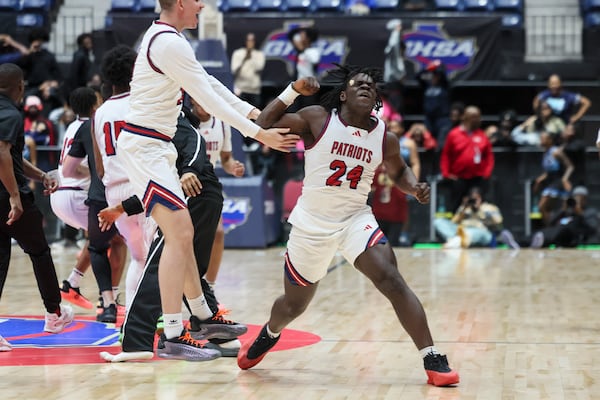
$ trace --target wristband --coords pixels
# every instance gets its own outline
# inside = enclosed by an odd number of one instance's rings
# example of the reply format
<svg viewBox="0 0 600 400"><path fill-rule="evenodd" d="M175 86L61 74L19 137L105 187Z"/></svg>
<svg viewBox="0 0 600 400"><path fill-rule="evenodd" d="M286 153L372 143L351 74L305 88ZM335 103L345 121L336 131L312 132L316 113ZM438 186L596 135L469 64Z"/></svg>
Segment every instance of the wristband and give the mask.
<svg viewBox="0 0 600 400"><path fill-rule="evenodd" d="M290 105L294 103L295 99L301 94L293 88L293 83L290 83L281 93L278 97L278 99L284 103L285 105L289 107Z"/></svg>
<svg viewBox="0 0 600 400"><path fill-rule="evenodd" d="M142 203L139 201L138 197L134 195L127 199L122 201L121 205L122 205L123 209L128 216L139 214L143 212L144 211Z"/></svg>

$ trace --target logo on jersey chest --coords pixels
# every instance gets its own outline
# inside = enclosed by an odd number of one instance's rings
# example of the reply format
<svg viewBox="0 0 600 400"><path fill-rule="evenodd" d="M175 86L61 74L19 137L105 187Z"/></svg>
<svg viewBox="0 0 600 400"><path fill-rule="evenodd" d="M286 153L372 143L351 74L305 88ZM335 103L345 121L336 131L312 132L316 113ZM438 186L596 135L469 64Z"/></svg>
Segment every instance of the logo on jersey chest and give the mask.
<svg viewBox="0 0 600 400"><path fill-rule="evenodd" d="M338 141L334 141L331 148L330 153L339 156L343 156L356 159L363 162L370 163L372 159L373 153L370 149L364 148L364 147L352 144ZM359 135L360 135L360 131L356 131Z"/></svg>

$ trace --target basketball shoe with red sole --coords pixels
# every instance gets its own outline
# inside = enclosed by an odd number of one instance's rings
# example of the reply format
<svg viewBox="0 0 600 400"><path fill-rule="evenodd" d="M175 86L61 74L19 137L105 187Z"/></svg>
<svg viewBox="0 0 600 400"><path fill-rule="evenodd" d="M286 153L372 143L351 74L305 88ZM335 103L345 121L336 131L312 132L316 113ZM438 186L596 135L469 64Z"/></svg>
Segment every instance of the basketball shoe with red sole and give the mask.
<svg viewBox="0 0 600 400"><path fill-rule="evenodd" d="M424 365L428 378L427 383L436 386L449 386L459 383L459 374L448 366L447 357L444 355L429 353L424 359Z"/></svg>
<svg viewBox="0 0 600 400"><path fill-rule="evenodd" d="M254 341L249 340L242 345L238 353L237 362L239 367L244 370L251 368L258 364L275 345L278 342L281 335L275 338L269 336L266 330L266 325L264 325L257 337Z"/></svg>

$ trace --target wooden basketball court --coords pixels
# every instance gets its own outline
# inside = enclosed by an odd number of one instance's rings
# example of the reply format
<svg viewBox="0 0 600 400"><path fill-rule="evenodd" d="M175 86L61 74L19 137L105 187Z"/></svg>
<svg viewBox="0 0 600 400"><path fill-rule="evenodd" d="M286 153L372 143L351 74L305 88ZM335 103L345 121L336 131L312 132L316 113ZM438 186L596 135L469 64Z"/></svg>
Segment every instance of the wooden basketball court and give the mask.
<svg viewBox="0 0 600 400"><path fill-rule="evenodd" d="M95 355L84 364L72 364L70 348L58 348L40 358L35 356L50 350L36 348L20 358L16 356L27 350L17 346L11 353L0 353L0 365L10 357L21 360L20 365L0 366L0 392L3 399L295 399L503 399L600 399L600 323L598 308L600 301L600 252L587 250L522 250L516 253L505 249L435 250L396 249L400 270L425 307L437 347L448 355L451 366L461 373L461 384L453 388L438 388L427 385L420 355L396 319L391 307L366 279L340 258L336 259L307 312L292 324L282 338L288 337L287 349L270 353L261 364L249 371L239 371L235 359L223 358L203 363L157 360L136 363L108 364L95 357L96 347L88 346L83 349ZM229 317L257 328L266 321L272 302L282 291L283 247L264 250L226 250L216 292L221 302L232 311ZM18 247L13 246L13 260L0 306L0 322L12 315L44 315L29 260ZM66 278L73 265L74 251L53 250L60 280ZM95 301L97 289L90 269L84 279L83 293ZM92 317L95 311L74 307L79 318ZM0 323L0 333L7 338L12 335Z"/></svg>

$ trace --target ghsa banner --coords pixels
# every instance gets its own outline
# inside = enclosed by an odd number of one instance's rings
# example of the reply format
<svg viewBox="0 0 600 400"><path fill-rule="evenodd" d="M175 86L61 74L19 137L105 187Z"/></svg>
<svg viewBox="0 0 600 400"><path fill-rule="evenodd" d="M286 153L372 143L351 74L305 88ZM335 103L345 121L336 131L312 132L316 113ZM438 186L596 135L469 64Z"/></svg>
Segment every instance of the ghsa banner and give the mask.
<svg viewBox="0 0 600 400"><path fill-rule="evenodd" d="M406 45L405 57L407 61L411 61L418 65L420 69L425 68L431 61L439 60L446 66L446 70L450 76L468 69L471 65L478 51L476 37L471 37L459 38L450 36L445 32L441 23L416 22L412 24L412 28L403 34L403 39Z"/></svg>
<svg viewBox="0 0 600 400"><path fill-rule="evenodd" d="M288 32L299 26L311 26L312 23L304 21L293 21L284 24L282 28L268 33L263 42L261 50L263 51L267 60L280 60L286 62L288 74L293 76L295 62L298 55L288 37ZM348 39L344 36L334 36L319 34L317 41L311 46L319 50L321 57L317 69L317 75L321 75L326 71L334 67L334 63L343 64L348 51L347 44Z"/></svg>

